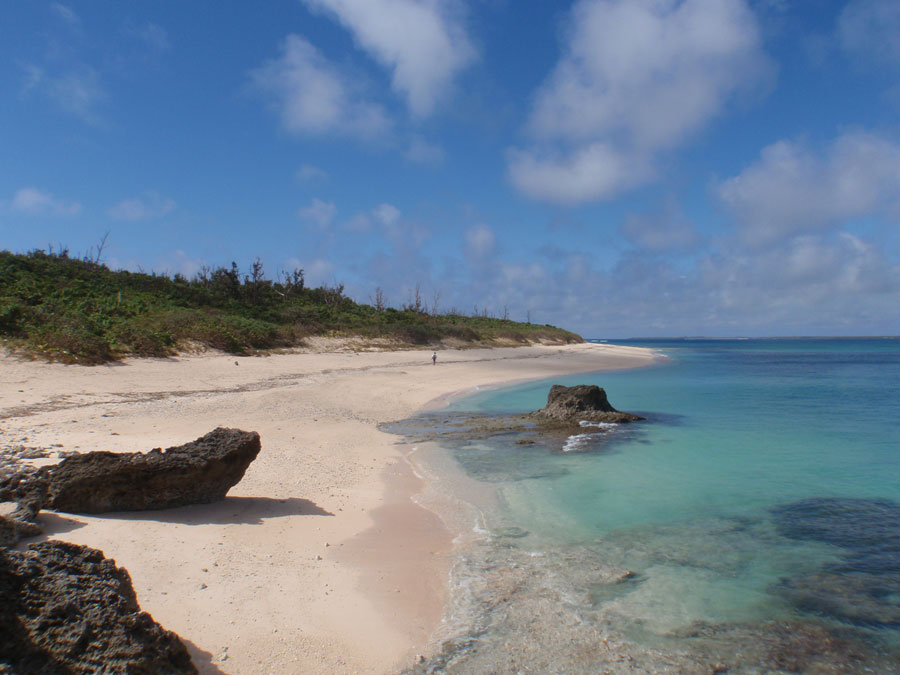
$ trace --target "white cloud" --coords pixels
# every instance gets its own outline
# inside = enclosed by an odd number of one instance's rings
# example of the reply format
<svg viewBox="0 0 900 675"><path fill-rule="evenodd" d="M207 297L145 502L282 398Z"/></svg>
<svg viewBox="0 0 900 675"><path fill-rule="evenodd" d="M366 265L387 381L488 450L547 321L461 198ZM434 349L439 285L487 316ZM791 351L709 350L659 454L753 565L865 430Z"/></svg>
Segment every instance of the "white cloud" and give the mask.
<svg viewBox="0 0 900 675"><path fill-rule="evenodd" d="M531 150L510 149L507 156L509 177L514 186L531 197L567 204L573 204L600 199L608 199L647 180L653 173L647 160L636 155L629 156L602 142L582 146L568 153L549 153Z"/></svg>
<svg viewBox="0 0 900 675"><path fill-rule="evenodd" d="M484 225L478 225L467 230L465 234L465 252L470 261L479 262L491 257L495 253L496 237L492 229Z"/></svg>
<svg viewBox="0 0 900 675"><path fill-rule="evenodd" d="M320 229L327 229L333 223L337 210L335 204L331 202L327 202L314 198L309 206L299 209L297 213L298 217L305 221L313 224Z"/></svg>
<svg viewBox="0 0 900 675"><path fill-rule="evenodd" d="M695 289L706 298L719 325L731 323L744 331L759 334L858 334L862 332L895 332L898 328L895 316L885 310L900 303L900 268L888 261L878 247L847 233L800 235L764 251L727 251L704 262L698 270Z"/></svg>
<svg viewBox="0 0 900 675"><path fill-rule="evenodd" d="M309 287L317 287L332 284L335 267L334 263L325 259L317 258L298 266L304 270L305 283Z"/></svg>
<svg viewBox="0 0 900 675"><path fill-rule="evenodd" d="M13 197L10 206L12 211L33 216L73 216L81 212L82 208L81 204L77 202L67 202L54 197L51 193L32 187L25 187L17 191Z"/></svg>
<svg viewBox="0 0 900 675"><path fill-rule="evenodd" d="M782 140L764 149L759 160L736 176L718 184L716 194L737 220L744 240L755 245L765 245L793 235L827 230L839 226L852 219L875 215L885 216L897 221L900 213L900 145L880 136L863 132L851 132L841 136L819 156L801 143Z"/></svg>
<svg viewBox="0 0 900 675"><path fill-rule="evenodd" d="M390 237L394 238L402 235L404 229L401 223L402 212L390 203L383 203L370 210L358 213L342 224L343 228L351 232L362 233L371 231L374 224L380 225L384 232Z"/></svg>
<svg viewBox="0 0 900 675"><path fill-rule="evenodd" d="M405 158L409 161L414 163L433 166L441 163L444 158L444 151L440 146L432 144L419 137L415 137L411 142L405 154Z"/></svg>
<svg viewBox="0 0 900 675"><path fill-rule="evenodd" d="M372 221L368 213L359 213L355 215L348 221L343 224L344 229L353 232L358 233L369 232L372 228Z"/></svg>
<svg viewBox="0 0 900 675"><path fill-rule="evenodd" d="M190 257L182 249L177 249L160 257L153 269L162 269L169 275L180 274L189 279L193 278L206 264L203 259Z"/></svg>
<svg viewBox="0 0 900 675"><path fill-rule="evenodd" d="M532 309L532 321L560 324L591 337L614 336L699 334L718 335L852 334L867 332L895 335L900 325L892 308L900 304L900 267L886 258L877 245L844 233L836 235L802 235L766 251L741 247L713 250L695 267L683 269L661 256L647 256L642 250L624 254L610 269L602 268L592 257L571 252L552 265L540 266L515 263L498 265L498 273L464 290L471 297L490 297L494 308L499 300L513 308L517 316L523 308ZM597 297L610 299L598 304Z"/></svg>
<svg viewBox="0 0 900 675"><path fill-rule="evenodd" d="M768 71L768 61L762 53L756 19L743 0L581 0L573 7L564 56L538 91L527 128L540 149L509 153L512 182L525 193L537 198L568 203L609 198L652 177L653 157L660 151L679 146L716 116L735 95L760 83ZM616 176L623 168L627 177L621 179Z"/></svg>
<svg viewBox="0 0 900 675"><path fill-rule="evenodd" d="M851 0L843 10L838 21L838 33L842 47L848 51L860 54L893 65L900 65L900 4L894 0Z"/></svg>
<svg viewBox="0 0 900 675"><path fill-rule="evenodd" d="M333 261L323 258L314 258L304 261L294 256L283 261L280 269L293 271L299 269L304 271L304 282L307 288L313 288L336 283L334 279L334 273L336 266Z"/></svg>
<svg viewBox="0 0 900 675"><path fill-rule="evenodd" d="M309 182L317 180L323 180L328 178L328 173L322 169L316 166L308 164L303 164L297 172L296 175L299 180L305 182Z"/></svg>
<svg viewBox="0 0 900 675"><path fill-rule="evenodd" d="M60 3L52 3L51 6L52 11L66 23L75 30L79 30L81 26L81 21L79 16L69 7Z"/></svg>
<svg viewBox="0 0 900 675"><path fill-rule="evenodd" d="M291 133L313 135L326 134L345 135L371 141L382 137L390 131L390 122L382 107L363 98L359 86L330 62L311 44L301 36L289 35L285 40L280 57L270 61L251 73L252 82L257 89L267 95L280 116L283 127Z"/></svg>
<svg viewBox="0 0 900 675"><path fill-rule="evenodd" d="M691 248L699 242L699 235L693 224L685 218L674 201L668 200L659 209L643 213L631 213L625 219L621 228L623 235L637 245L649 251L658 252L672 251Z"/></svg>
<svg viewBox="0 0 900 675"><path fill-rule="evenodd" d="M401 215L401 211L393 205L386 203L382 203L373 210L373 216L383 225L387 227L394 226L399 220Z"/></svg>
<svg viewBox="0 0 900 675"><path fill-rule="evenodd" d="M358 214L344 227L351 230L362 231L370 229L373 224L379 227L380 231L395 250L400 251L407 255L417 250L430 235L429 229L424 225L416 220L405 217L400 209L389 203L383 203L366 212Z"/></svg>
<svg viewBox="0 0 900 675"><path fill-rule="evenodd" d="M141 197L125 199L107 209L107 215L113 219L133 222L160 218L174 211L177 206L176 202L170 198L164 197L153 191L148 191Z"/></svg>
<svg viewBox="0 0 900 675"><path fill-rule="evenodd" d="M137 25L128 25L125 29L126 34L142 42L148 47L156 51L163 51L168 50L171 46L167 31L160 25L148 21Z"/></svg>
<svg viewBox="0 0 900 675"><path fill-rule="evenodd" d="M82 65L71 71L52 73L34 64L25 64L26 81L22 92L26 94L36 92L48 98L66 112L95 125L99 119L97 108L100 103L108 97L101 83L97 71L90 66Z"/></svg>
<svg viewBox="0 0 900 675"><path fill-rule="evenodd" d="M475 60L475 53L463 25L461 4L453 0L369 0L362 2L355 0L304 0L309 7L332 15L352 33L357 44L392 73L392 88L405 98L412 113L419 118L430 115L452 84L456 75Z"/></svg>

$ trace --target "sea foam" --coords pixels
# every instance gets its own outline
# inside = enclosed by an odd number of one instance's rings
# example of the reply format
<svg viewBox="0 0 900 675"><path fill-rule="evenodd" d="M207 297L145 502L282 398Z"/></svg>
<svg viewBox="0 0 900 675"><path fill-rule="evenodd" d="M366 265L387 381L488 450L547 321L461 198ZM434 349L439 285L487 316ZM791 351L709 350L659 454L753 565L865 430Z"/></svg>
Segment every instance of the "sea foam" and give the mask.
<svg viewBox="0 0 900 675"><path fill-rule="evenodd" d="M589 446L592 438L597 435L597 432L589 432L587 433L575 434L568 437L562 448L562 452L571 452L581 450ZM583 428L589 428L587 427L597 428L605 432L611 431L616 428L619 424L607 422L594 422L583 420L579 422L579 426Z"/></svg>

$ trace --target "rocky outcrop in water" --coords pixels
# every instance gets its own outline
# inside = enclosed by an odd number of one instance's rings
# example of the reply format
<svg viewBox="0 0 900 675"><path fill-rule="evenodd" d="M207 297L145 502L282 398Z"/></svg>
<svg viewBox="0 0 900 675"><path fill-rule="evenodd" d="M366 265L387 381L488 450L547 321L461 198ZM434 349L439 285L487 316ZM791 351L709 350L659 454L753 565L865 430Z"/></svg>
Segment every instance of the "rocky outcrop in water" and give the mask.
<svg viewBox="0 0 900 675"><path fill-rule="evenodd" d="M554 452L568 452L573 450L569 441L574 437L581 440L590 437L602 437L617 428L617 424L646 419L637 415L616 410L608 401L605 390L595 385L580 385L572 387L553 385L549 391L547 405L536 412L515 414L493 414L477 412L441 412L419 415L410 419L379 425L380 430L404 436L411 442L432 442L465 443L475 439L496 438L494 445L502 449L506 441L519 450L534 445L535 449L548 448ZM597 444L584 442L579 445L589 450L598 448ZM507 474L515 468L503 460L503 472ZM523 475L522 478L534 478L536 475Z"/></svg>
<svg viewBox="0 0 900 675"><path fill-rule="evenodd" d="M197 673L184 644L177 635L164 629L139 607L128 573L97 550L65 542L54 541L34 545L24 552L0 548L0 672L23 673Z"/></svg>
<svg viewBox="0 0 900 675"><path fill-rule="evenodd" d="M568 387L561 385L553 385L549 392L546 406L533 414L536 418L551 420L559 423L576 425L582 421L616 423L636 421L645 418L629 413L617 411L609 402L605 390L595 385L579 385Z"/></svg>
<svg viewBox="0 0 900 675"><path fill-rule="evenodd" d="M41 508L77 513L162 509L222 500L230 488L241 480L247 468L260 452L260 439L257 433L231 429L219 428L192 442L165 449L154 449L147 453L92 452L66 458L56 465L44 467L36 471L18 473L0 480L0 501L15 501L34 512Z"/></svg>

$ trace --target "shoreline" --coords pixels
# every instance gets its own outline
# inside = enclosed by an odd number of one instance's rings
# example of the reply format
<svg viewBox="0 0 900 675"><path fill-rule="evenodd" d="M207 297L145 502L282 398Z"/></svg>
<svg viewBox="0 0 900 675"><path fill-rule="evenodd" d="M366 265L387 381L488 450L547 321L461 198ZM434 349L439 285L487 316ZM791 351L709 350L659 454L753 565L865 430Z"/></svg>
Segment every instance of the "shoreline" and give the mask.
<svg viewBox="0 0 900 675"><path fill-rule="evenodd" d="M219 425L261 432L263 450L240 483L220 503L169 510L88 517L50 513L40 515L48 536L99 548L130 572L141 606L166 628L181 635L202 673L331 672L393 673L413 661L442 619L447 583L431 583L448 569L450 539L434 522L439 517L410 498L423 489L425 479L415 475L396 438L375 428L378 423L409 417L429 405L472 392L473 387L498 386L562 375L653 364L656 357L650 350L588 343L576 345L440 351L437 366L421 351L300 353L247 358L216 354L133 361L91 368L2 358L0 427L6 443L66 450L146 451L190 441ZM420 576L423 561L431 572Z"/></svg>

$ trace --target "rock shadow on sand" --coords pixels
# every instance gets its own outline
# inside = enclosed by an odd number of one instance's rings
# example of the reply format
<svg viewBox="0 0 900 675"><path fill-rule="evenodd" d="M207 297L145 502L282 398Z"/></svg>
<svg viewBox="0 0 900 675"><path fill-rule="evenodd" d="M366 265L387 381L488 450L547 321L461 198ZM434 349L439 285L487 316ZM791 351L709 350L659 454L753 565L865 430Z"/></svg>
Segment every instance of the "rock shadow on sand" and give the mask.
<svg viewBox="0 0 900 675"><path fill-rule="evenodd" d="M84 527L85 523L77 519L59 513L43 511L38 514L37 519L43 533L40 538L32 539L28 539L30 543L45 540L61 534L70 532Z"/></svg>
<svg viewBox="0 0 900 675"><path fill-rule="evenodd" d="M181 507L163 510L108 513L94 516L100 518L113 518L119 520L149 520L190 525L219 524L241 524L260 525L267 519L292 516L333 516L334 514L320 507L311 500L296 497L282 499L263 497L227 497L219 502Z"/></svg>
<svg viewBox="0 0 900 675"><path fill-rule="evenodd" d="M182 637L181 639L187 648L190 654L192 662L197 668L199 675L230 675L227 671L223 670L215 663L216 657L211 653L202 649L192 642Z"/></svg>

